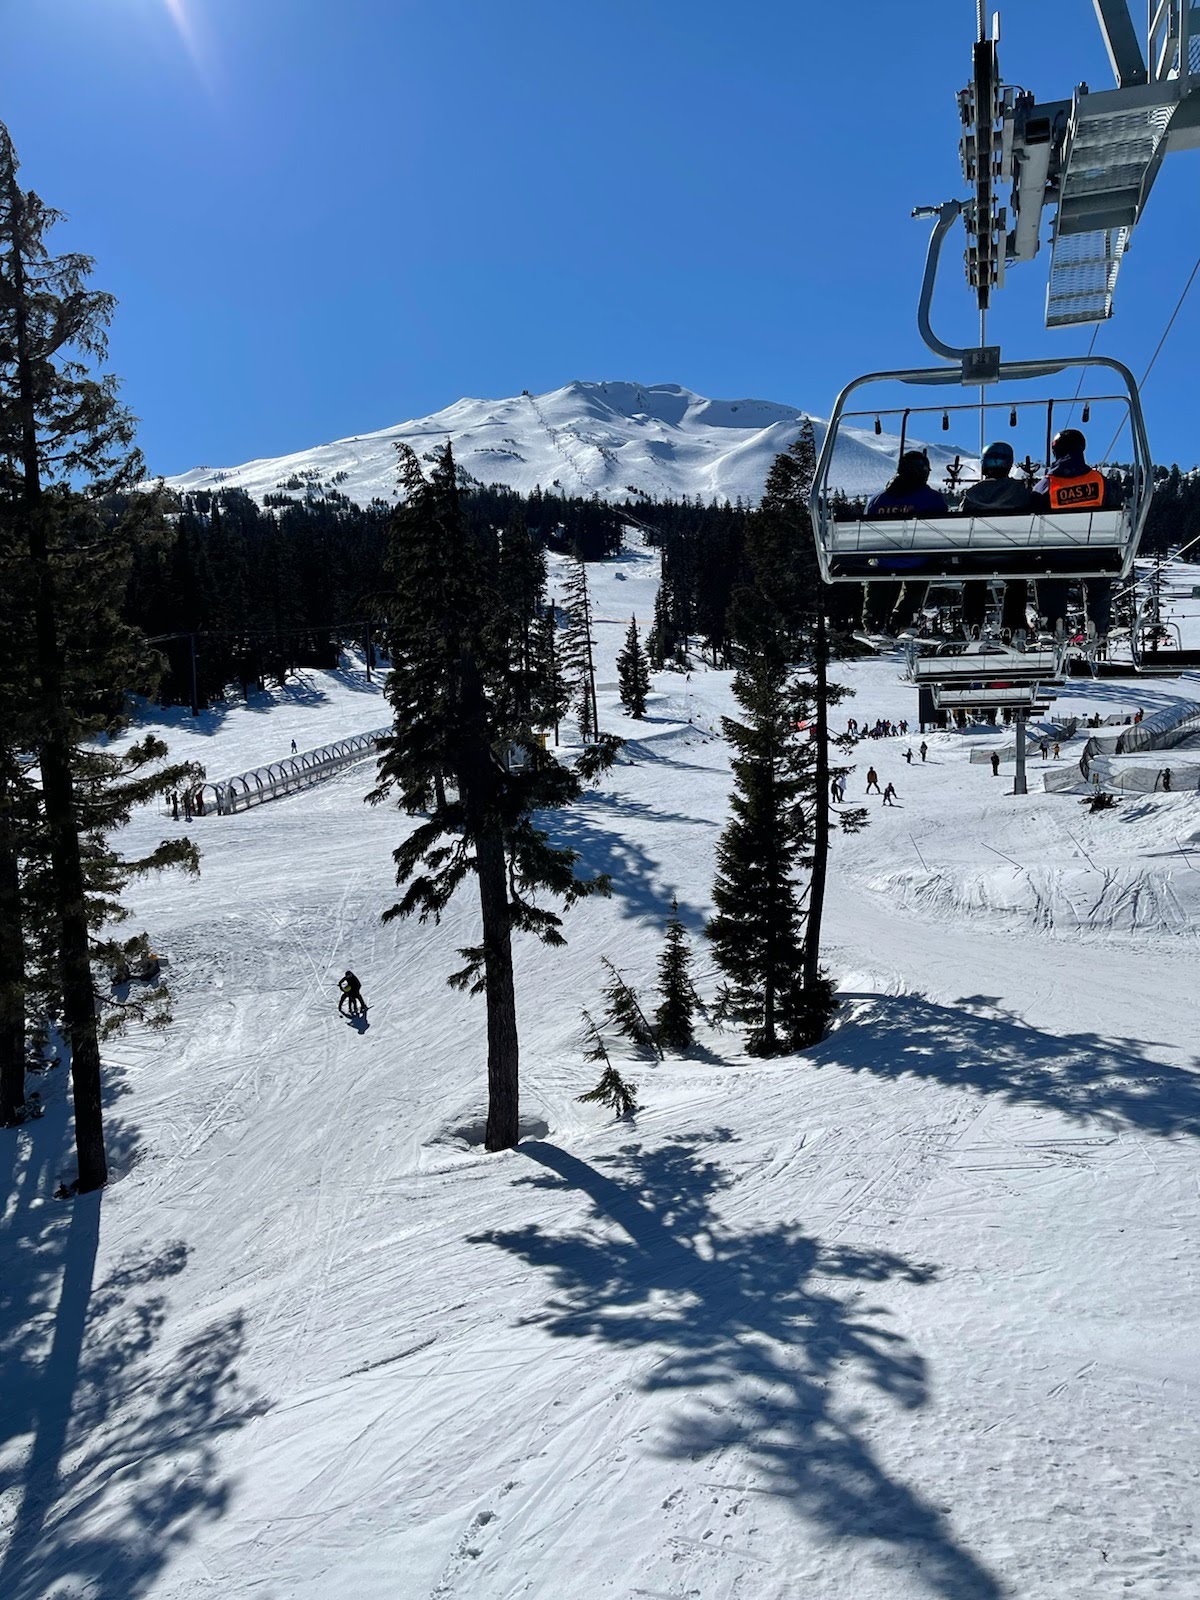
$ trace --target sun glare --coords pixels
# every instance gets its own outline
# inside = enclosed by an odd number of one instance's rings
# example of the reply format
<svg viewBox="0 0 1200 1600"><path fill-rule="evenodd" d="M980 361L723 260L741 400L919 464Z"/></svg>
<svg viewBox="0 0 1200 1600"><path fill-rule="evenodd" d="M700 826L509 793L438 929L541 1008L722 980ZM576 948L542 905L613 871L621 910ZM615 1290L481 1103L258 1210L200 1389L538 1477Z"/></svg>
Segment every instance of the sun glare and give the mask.
<svg viewBox="0 0 1200 1600"><path fill-rule="evenodd" d="M174 24L199 76L211 87L209 64L191 10L192 0L163 0L164 5Z"/></svg>

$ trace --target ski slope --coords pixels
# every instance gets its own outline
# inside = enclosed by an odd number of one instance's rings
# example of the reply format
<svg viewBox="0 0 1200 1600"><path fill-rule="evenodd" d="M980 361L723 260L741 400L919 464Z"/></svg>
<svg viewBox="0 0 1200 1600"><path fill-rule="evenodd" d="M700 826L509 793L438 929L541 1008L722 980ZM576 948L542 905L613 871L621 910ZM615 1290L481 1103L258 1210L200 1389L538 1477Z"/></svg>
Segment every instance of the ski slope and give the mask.
<svg viewBox="0 0 1200 1600"><path fill-rule="evenodd" d="M197 820L202 878L140 885L136 913L170 955L179 1018L164 1038L133 1034L108 1048L114 1180L107 1193L64 1205L48 1197L71 1163L61 1072L46 1077L47 1117L0 1139L5 1191L1 1378L11 1424L0 1457L0 1594L7 1600L329 1600L602 1600L878 1600L1194 1596L1200 1589L1194 1522L1200 1443L1195 1222L1200 1124L1195 975L1200 907L1200 800L1183 794L1137 798L1093 817L1068 796L1016 798L969 754L1004 735L930 735L928 761L905 764L903 739L860 744L847 798L857 803L871 762L900 795L860 836L835 843L827 956L843 995L837 1030L805 1058L749 1060L736 1035L706 1030L688 1058L631 1066L643 1108L629 1124L575 1098L597 1075L580 1057L578 1010L599 1000L601 954L648 988L672 892L694 934L708 914L714 844L728 809L729 757L717 720L733 707L726 673L659 674L645 723L619 717L613 661L630 614L650 619L657 562L633 549L594 573L604 724L630 737L626 761L554 831L614 879L613 897L576 908L562 953L523 943L517 957L527 1139L515 1153L482 1155L484 1010L443 981L477 926L468 897L438 927L379 922L392 897L390 855L409 824L394 809L363 805L369 767L249 814ZM227 772L381 721L378 696L354 665L188 731L173 719L172 747ZM1087 711L1200 698L1200 680L1071 682L1055 709ZM857 694L845 714L912 718L916 695L890 660L841 667ZM337 1017L335 981L351 965L372 1006L364 1029ZM173 823L142 814L129 843L149 843ZM697 940L699 987L712 995L714 970Z"/></svg>
<svg viewBox="0 0 1200 1600"><path fill-rule="evenodd" d="M199 467L164 480L178 491L239 487L261 502L266 495L319 499L331 490L362 504L397 498L396 445L407 444L426 462L449 441L460 469L483 484L500 484L526 494L533 490L622 501L641 498L759 501L773 459L795 441L805 412L769 401L711 399L677 385L576 381L550 392L495 399L464 398L430 416L290 454L221 468ZM899 450L899 436L848 427L839 442L834 481L851 493L875 493L891 475ZM926 446L938 477L960 448L940 443ZM819 447L826 425L813 418Z"/></svg>

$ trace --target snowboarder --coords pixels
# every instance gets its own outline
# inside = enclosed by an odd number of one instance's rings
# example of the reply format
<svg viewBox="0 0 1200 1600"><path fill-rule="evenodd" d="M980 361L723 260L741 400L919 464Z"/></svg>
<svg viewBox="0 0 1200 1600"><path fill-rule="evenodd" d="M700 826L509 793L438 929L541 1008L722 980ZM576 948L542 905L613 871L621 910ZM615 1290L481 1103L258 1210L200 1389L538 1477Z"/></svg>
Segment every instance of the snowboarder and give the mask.
<svg viewBox="0 0 1200 1600"><path fill-rule="evenodd" d="M870 793L873 787L876 793L880 792L877 770L872 766L868 768L866 793Z"/></svg>
<svg viewBox="0 0 1200 1600"><path fill-rule="evenodd" d="M928 748L927 744L923 741L919 747L919 751L922 763L925 763L927 758Z"/></svg>
<svg viewBox="0 0 1200 1600"><path fill-rule="evenodd" d="M911 766L914 756L911 747L907 747L904 753L904 758L907 764Z"/></svg>
<svg viewBox="0 0 1200 1600"><path fill-rule="evenodd" d="M990 758L993 776L999 775L1000 765L1000 757L998 752L993 751Z"/></svg>
<svg viewBox="0 0 1200 1600"><path fill-rule="evenodd" d="M365 1015L367 1010L362 994L360 981L352 971L347 970L338 985L341 996L338 1006L339 1014L347 1014L342 1008L348 1005L348 1012L351 1017Z"/></svg>
<svg viewBox="0 0 1200 1600"><path fill-rule="evenodd" d="M894 805L896 793L893 783L889 782L885 787L883 791L882 800L883 805L888 806Z"/></svg>
<svg viewBox="0 0 1200 1600"><path fill-rule="evenodd" d="M293 738L291 741L291 753L293 754L297 753L298 746L296 740Z"/></svg>

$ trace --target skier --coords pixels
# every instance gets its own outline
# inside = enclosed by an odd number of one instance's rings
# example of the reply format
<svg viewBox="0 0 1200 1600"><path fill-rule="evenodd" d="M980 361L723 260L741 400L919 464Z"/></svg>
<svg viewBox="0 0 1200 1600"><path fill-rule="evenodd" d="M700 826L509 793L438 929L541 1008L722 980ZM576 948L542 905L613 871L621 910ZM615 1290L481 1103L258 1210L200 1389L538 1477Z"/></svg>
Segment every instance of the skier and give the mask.
<svg viewBox="0 0 1200 1600"><path fill-rule="evenodd" d="M876 793L880 792L877 770L872 766L868 768L866 793L870 793L873 787Z"/></svg>
<svg viewBox="0 0 1200 1600"><path fill-rule="evenodd" d="M927 758L928 748L927 744L923 741L919 747L919 751L922 763L925 763Z"/></svg>
<svg viewBox="0 0 1200 1600"><path fill-rule="evenodd" d="M914 758L912 749L909 746L904 753L904 758L907 764L911 765Z"/></svg>
<svg viewBox="0 0 1200 1600"><path fill-rule="evenodd" d="M365 1015L367 1010L362 994L360 981L352 971L347 970L338 985L341 996L338 1006L339 1014L347 1014L343 1009L347 1005L350 1017Z"/></svg>
<svg viewBox="0 0 1200 1600"><path fill-rule="evenodd" d="M1162 770L1162 776L1163 792L1172 792L1172 773L1170 768Z"/></svg>
<svg viewBox="0 0 1200 1600"><path fill-rule="evenodd" d="M291 753L296 754L298 749L296 740L293 738L291 741Z"/></svg>
<svg viewBox="0 0 1200 1600"><path fill-rule="evenodd" d="M1040 744L1040 751L1043 762L1048 758L1049 752L1049 748L1048 741L1042 740Z"/></svg>
<svg viewBox="0 0 1200 1600"><path fill-rule="evenodd" d="M894 805L896 792L893 784L890 781L883 791L882 800L883 805L888 806Z"/></svg>
<svg viewBox="0 0 1200 1600"><path fill-rule="evenodd" d="M998 753L993 751L990 758L992 768L993 776L999 775L1000 765L1000 757Z"/></svg>
<svg viewBox="0 0 1200 1600"><path fill-rule="evenodd" d="M1053 749L1053 756L1055 760L1060 759L1061 749L1059 742L1055 742Z"/></svg>

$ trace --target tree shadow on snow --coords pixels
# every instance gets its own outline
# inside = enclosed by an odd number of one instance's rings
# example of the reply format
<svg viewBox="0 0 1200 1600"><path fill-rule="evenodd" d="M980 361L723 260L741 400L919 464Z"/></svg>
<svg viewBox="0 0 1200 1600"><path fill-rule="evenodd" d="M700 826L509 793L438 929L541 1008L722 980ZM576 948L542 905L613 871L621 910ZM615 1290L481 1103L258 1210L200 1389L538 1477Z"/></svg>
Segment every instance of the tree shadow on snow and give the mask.
<svg viewBox="0 0 1200 1600"><path fill-rule="evenodd" d="M940 1005L918 995L841 995L842 1001L867 1001L867 1010L835 1030L810 1056L818 1066L833 1065L882 1077L926 1077L980 1094L997 1095L1010 1103L1049 1107L1075 1119L1165 1136L1200 1136L1200 1073L1155 1059L1153 1041L1108 1038L1095 1033L1045 1032L1002 1008L994 996L964 996L951 1005Z"/></svg>
<svg viewBox="0 0 1200 1600"><path fill-rule="evenodd" d="M118 1261L96 1282L103 1194L95 1193L64 1201L48 1198L70 1157L70 1125L64 1095L58 1095L44 1118L0 1135L0 1152L8 1198L0 1231L0 1496L6 1537L0 1543L0 1594L7 1600L34 1600L68 1591L138 1600L200 1520L221 1514L230 1493L214 1448L220 1433L241 1426L256 1410L239 1386L236 1363L245 1338L239 1315L218 1317L168 1356L158 1349L168 1310L165 1283L185 1270L188 1251L178 1241L143 1249ZM131 1132L111 1121L108 1140L114 1173L128 1165L136 1142Z"/></svg>
<svg viewBox="0 0 1200 1600"><path fill-rule="evenodd" d="M644 1391L678 1391L681 1402L658 1448L669 1459L691 1459L735 1450L756 1469L761 1490L781 1497L828 1536L880 1542L936 1594L959 1600L997 1600L1003 1592L997 1580L956 1540L941 1512L889 1475L835 1392L841 1368L851 1366L858 1377L908 1410L927 1400L926 1370L920 1354L886 1325L886 1312L863 1298L865 1286L892 1280L922 1285L935 1279L934 1271L886 1251L825 1244L788 1225L733 1232L712 1213L711 1199L727 1179L696 1139L678 1138L654 1151L631 1144L591 1165L548 1142L525 1142L519 1151L543 1170L528 1182L544 1188L579 1190L591 1201L593 1220L574 1232L552 1233L537 1225L476 1236L549 1273L554 1291L545 1308L530 1319L553 1337L590 1339L624 1349L643 1349L650 1360L641 1383ZM707 1143L730 1138L718 1132Z"/></svg>
<svg viewBox="0 0 1200 1600"><path fill-rule="evenodd" d="M638 843L608 824L605 813L633 816L648 824L697 823L697 819L659 812L618 796L592 795L570 808L538 819L555 846L573 849L579 856L578 869L583 875L607 874L611 877L613 901L621 903L624 916L649 916L661 921L668 914L673 889L659 878L659 863ZM695 920L694 914L681 904L680 913Z"/></svg>

